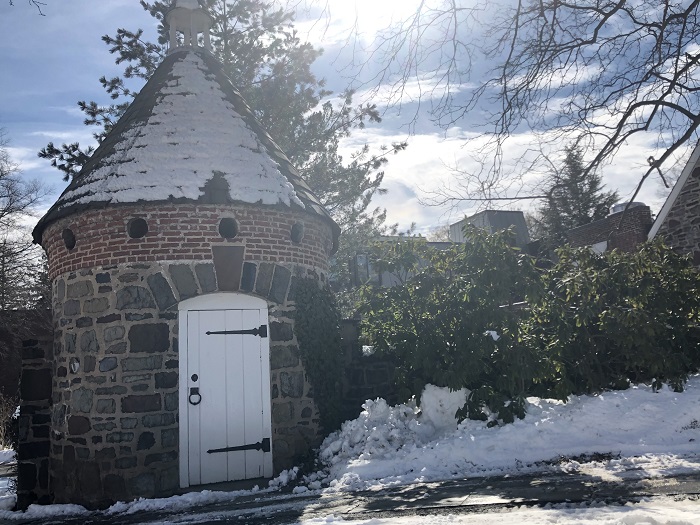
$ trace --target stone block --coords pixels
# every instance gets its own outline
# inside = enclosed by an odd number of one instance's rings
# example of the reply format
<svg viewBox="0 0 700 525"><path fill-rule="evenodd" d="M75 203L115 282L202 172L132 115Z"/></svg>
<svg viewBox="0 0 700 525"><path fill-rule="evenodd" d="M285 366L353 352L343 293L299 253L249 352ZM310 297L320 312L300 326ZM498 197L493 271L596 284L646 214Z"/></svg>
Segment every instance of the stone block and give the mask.
<svg viewBox="0 0 700 525"><path fill-rule="evenodd" d="M248 292L252 292L254 289L256 277L257 268L254 263L247 262L243 264L242 274L240 288L243 291Z"/></svg>
<svg viewBox="0 0 700 525"><path fill-rule="evenodd" d="M163 357L159 355L154 356L142 357L133 357L122 359L121 364L122 370L125 372L131 372L149 370L158 370L162 368Z"/></svg>
<svg viewBox="0 0 700 525"><path fill-rule="evenodd" d="M270 335L271 341L276 342L280 342L291 341L293 338L293 331L291 323L275 321L270 323Z"/></svg>
<svg viewBox="0 0 700 525"><path fill-rule="evenodd" d="M111 281L111 277L109 273L98 273L95 277L95 279L98 284L103 284L112 282Z"/></svg>
<svg viewBox="0 0 700 525"><path fill-rule="evenodd" d="M137 466L137 458L133 456L129 457L121 457L115 460L114 464L116 469L128 469L133 468Z"/></svg>
<svg viewBox="0 0 700 525"><path fill-rule="evenodd" d="M67 353L75 353L76 349L76 333L66 333L64 339L64 347Z"/></svg>
<svg viewBox="0 0 700 525"><path fill-rule="evenodd" d="M121 407L123 413L134 413L160 411L162 407L161 398L160 394L153 394L151 395L132 395L126 396L121 399Z"/></svg>
<svg viewBox="0 0 700 525"><path fill-rule="evenodd" d="M109 495L110 498L121 501L128 499L125 481L122 476L115 474L109 474L105 476L103 483L105 494Z"/></svg>
<svg viewBox="0 0 700 525"><path fill-rule="evenodd" d="M116 357L107 357L102 359L99 364L99 368L100 372L107 372L116 369L118 363Z"/></svg>
<svg viewBox="0 0 700 525"><path fill-rule="evenodd" d="M83 371L86 373L91 373L95 370L96 364L96 356L86 355L83 360Z"/></svg>
<svg viewBox="0 0 700 525"><path fill-rule="evenodd" d="M117 309L122 310L130 309L137 310L156 307L153 297L148 289L140 286L127 286L117 292Z"/></svg>
<svg viewBox="0 0 700 525"><path fill-rule="evenodd" d="M149 313L126 313L125 317L127 321L134 322L138 322L149 319L153 319L153 314Z"/></svg>
<svg viewBox="0 0 700 525"><path fill-rule="evenodd" d="M126 384L130 384L139 382L148 381L152 378L152 374L136 374L132 375L124 375L122 378L122 382Z"/></svg>
<svg viewBox="0 0 700 525"><path fill-rule="evenodd" d="M169 270L181 300L194 297L198 294L197 285L191 268L187 265L181 264L170 265Z"/></svg>
<svg viewBox="0 0 700 525"><path fill-rule="evenodd" d="M77 388L73 393L71 401L71 406L73 411L83 413L88 413L91 411L93 402L93 391L89 389L85 388Z"/></svg>
<svg viewBox="0 0 700 525"><path fill-rule="evenodd" d="M159 309L162 311L176 304L177 301L168 282L161 273L151 275L147 278L147 282L155 299Z"/></svg>
<svg viewBox="0 0 700 525"><path fill-rule="evenodd" d="M40 401L47 400L51 397L52 389L52 383L51 372L50 368L36 369L23 368L21 374L20 387L21 397L23 401Z"/></svg>
<svg viewBox="0 0 700 525"><path fill-rule="evenodd" d="M177 387L178 381L178 372L164 372L160 373L155 373L155 385L156 389L165 389Z"/></svg>
<svg viewBox="0 0 700 525"><path fill-rule="evenodd" d="M126 352L127 348L127 344L126 342L123 342L112 345L111 345L107 348L106 353L109 354L122 354Z"/></svg>
<svg viewBox="0 0 700 525"><path fill-rule="evenodd" d="M77 493L82 495L99 494L102 492L102 486L99 465L92 462L80 461L76 463L76 469Z"/></svg>
<svg viewBox="0 0 700 525"><path fill-rule="evenodd" d="M178 409L179 405L179 394L176 392L172 393L167 393L164 395L165 401L165 409L169 411L173 411Z"/></svg>
<svg viewBox="0 0 700 525"><path fill-rule="evenodd" d="M260 263L257 276L255 290L258 295L265 297L269 294L275 265L271 263Z"/></svg>
<svg viewBox="0 0 700 525"><path fill-rule="evenodd" d="M127 484L130 493L135 496L147 497L152 496L155 492L155 473L147 472L138 475L128 480Z"/></svg>
<svg viewBox="0 0 700 525"><path fill-rule="evenodd" d="M148 454L145 459L144 465L148 466L154 463L163 463L177 460L177 452L171 451L167 452L152 454Z"/></svg>
<svg viewBox="0 0 700 525"><path fill-rule="evenodd" d="M121 395L127 393L127 388L121 385L116 385L111 387L100 387L95 390L96 395Z"/></svg>
<svg viewBox="0 0 700 525"><path fill-rule="evenodd" d="M89 296L93 294L93 287L91 281L80 281L73 283L69 284L67 288L67 298L79 298Z"/></svg>
<svg viewBox="0 0 700 525"><path fill-rule="evenodd" d="M139 437L137 446L137 450L141 451L142 450L149 450L154 446L156 442L154 434L151 432L142 432Z"/></svg>
<svg viewBox="0 0 700 525"><path fill-rule="evenodd" d="M161 431L161 446L164 448L177 447L179 439L178 429L166 429Z"/></svg>
<svg viewBox="0 0 700 525"><path fill-rule="evenodd" d="M168 325L164 323L158 323L154 324L147 324L133 325L129 330L130 353L153 353L164 352L168 350L170 346L169 329Z"/></svg>
<svg viewBox="0 0 700 525"><path fill-rule="evenodd" d="M142 418L142 420L144 427L149 428L165 426L173 425L175 422L175 418L174 414L170 413L162 413L158 414L147 415Z"/></svg>
<svg viewBox="0 0 700 525"><path fill-rule="evenodd" d="M74 435L81 435L85 434L91 430L90 420L86 417L80 416L72 416L68 418L68 430L69 434Z"/></svg>
<svg viewBox="0 0 700 525"><path fill-rule="evenodd" d="M136 418L120 418L120 422L121 428L126 430L130 429L134 429L138 424L138 419Z"/></svg>
<svg viewBox="0 0 700 525"><path fill-rule="evenodd" d="M129 442L133 441L134 437L134 433L130 432L115 432L107 434L106 439L107 443L120 443Z"/></svg>
<svg viewBox="0 0 700 525"><path fill-rule="evenodd" d="M86 300L83 305L83 309L85 313L101 313L105 311L109 308L109 303L108 299L104 297L99 297L101 298L97 298Z"/></svg>
<svg viewBox="0 0 700 525"><path fill-rule="evenodd" d="M77 328L84 328L89 327L93 325L93 318L91 317L82 317L78 319L77 319L75 324Z"/></svg>
<svg viewBox="0 0 700 525"><path fill-rule="evenodd" d="M113 313L115 314L109 314L105 316L99 317L97 319L97 323L100 324L104 324L116 322L121 321L121 315L119 314Z"/></svg>
<svg viewBox="0 0 700 525"><path fill-rule="evenodd" d="M291 368L299 365L299 361L298 348L295 346L281 346L273 345L270 349L270 365L272 370L276 370L282 368Z"/></svg>
<svg viewBox="0 0 700 525"><path fill-rule="evenodd" d="M285 267L281 266L276 266L275 268L269 295L268 296L271 300L279 304L281 304L285 302L291 278L291 271Z"/></svg>
<svg viewBox="0 0 700 525"><path fill-rule="evenodd" d="M63 314L66 316L73 316L81 314L81 305L79 300L74 299L66 301L63 305Z"/></svg>
<svg viewBox="0 0 700 525"><path fill-rule="evenodd" d="M27 460L39 459L49 457L50 445L49 440L44 440L40 441L19 443L17 455L17 461L20 462Z"/></svg>
<svg viewBox="0 0 700 525"><path fill-rule="evenodd" d="M125 328L122 326L115 326L111 327L105 328L104 333L104 339L107 343L115 341L121 339L125 336Z"/></svg>
<svg viewBox="0 0 700 525"><path fill-rule="evenodd" d="M113 446L95 451L95 460L98 461L108 460L116 458L116 452Z"/></svg>
<svg viewBox="0 0 700 525"><path fill-rule="evenodd" d="M304 376L303 372L280 372L280 390L282 397L301 398L304 392Z"/></svg>
<svg viewBox="0 0 700 525"><path fill-rule="evenodd" d="M207 264L197 264L195 267L195 271L202 293L210 293L216 291L217 284L213 264L205 263Z"/></svg>
<svg viewBox="0 0 700 525"><path fill-rule="evenodd" d="M175 491L179 488L179 471L177 466L173 466L166 469L161 470L159 480L159 491L167 493Z"/></svg>
<svg viewBox="0 0 700 525"><path fill-rule="evenodd" d="M93 429L98 432L109 431L115 430L117 427L116 423L115 423L111 421L96 423L93 425Z"/></svg>
<svg viewBox="0 0 700 525"><path fill-rule="evenodd" d="M286 403L273 403L272 410L272 416L273 422L279 424L291 422L294 417L294 407L292 402L288 402Z"/></svg>
<svg viewBox="0 0 700 525"><path fill-rule="evenodd" d="M81 335L80 342L80 348L83 353L95 353L99 352L99 345L97 339L96 334L94 330L90 330L85 332Z"/></svg>
<svg viewBox="0 0 700 525"><path fill-rule="evenodd" d="M98 399L97 401L96 408L97 412L101 414L110 414L115 413L116 409L116 403L114 399Z"/></svg>

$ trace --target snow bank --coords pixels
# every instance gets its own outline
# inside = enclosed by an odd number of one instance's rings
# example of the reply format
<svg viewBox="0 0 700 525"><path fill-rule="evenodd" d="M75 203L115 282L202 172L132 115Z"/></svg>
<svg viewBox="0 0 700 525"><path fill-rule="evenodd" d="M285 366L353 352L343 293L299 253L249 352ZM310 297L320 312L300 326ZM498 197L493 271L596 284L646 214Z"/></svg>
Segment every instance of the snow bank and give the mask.
<svg viewBox="0 0 700 525"><path fill-rule="evenodd" d="M299 522L299 525L344 524L361 525L423 525L427 523L434 525L481 525L485 523L492 525L672 525L700 525L700 518L698 514L698 503L693 501L675 501L670 498L656 498L651 501L646 501L636 504L629 503L623 506L607 506L563 505L549 506L543 509L522 507L482 513L475 513L420 516L393 517L387 519L347 520L333 515Z"/></svg>
<svg viewBox="0 0 700 525"><path fill-rule="evenodd" d="M15 451L10 449L0 449L0 465L14 462L15 455Z"/></svg>
<svg viewBox="0 0 700 525"><path fill-rule="evenodd" d="M526 418L501 427L488 428L485 422L467 420L458 425L449 423L462 398L445 390L429 387L422 397L424 408L421 413L413 403L391 407L382 399L367 402L361 415L355 420L344 423L341 430L329 436L321 446L320 457L327 469L306 478L310 488L327 485L334 489L359 490L406 483L547 469L559 459L598 454L610 454L621 459L612 459L600 468L624 471L634 461L642 468L668 473L697 468L697 460L682 459L690 456L696 458L700 445L700 375L690 379L684 394L665 389L655 393L645 385L594 396L572 397L567 404L553 400L528 398ZM570 458L556 468L581 469L581 464Z"/></svg>

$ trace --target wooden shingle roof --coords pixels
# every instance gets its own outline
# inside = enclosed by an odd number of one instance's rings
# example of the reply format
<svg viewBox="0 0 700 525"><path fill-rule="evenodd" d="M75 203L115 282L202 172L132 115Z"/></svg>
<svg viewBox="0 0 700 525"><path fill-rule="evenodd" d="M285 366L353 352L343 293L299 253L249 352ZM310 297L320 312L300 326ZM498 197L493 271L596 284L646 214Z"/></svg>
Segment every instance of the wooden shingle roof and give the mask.
<svg viewBox="0 0 700 525"><path fill-rule="evenodd" d="M258 121L217 60L204 51L184 48L170 54L161 64L79 173L33 230L34 241L40 244L43 230L54 220L91 208L150 202L247 203L301 210L328 221L333 229L335 245L340 232L339 228L289 160Z"/></svg>

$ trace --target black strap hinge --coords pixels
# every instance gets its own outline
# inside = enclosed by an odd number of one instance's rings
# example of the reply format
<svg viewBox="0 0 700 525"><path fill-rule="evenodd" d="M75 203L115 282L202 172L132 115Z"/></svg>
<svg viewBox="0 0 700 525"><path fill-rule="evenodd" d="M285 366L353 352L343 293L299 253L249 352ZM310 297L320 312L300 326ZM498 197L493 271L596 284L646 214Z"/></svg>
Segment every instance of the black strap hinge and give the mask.
<svg viewBox="0 0 700 525"><path fill-rule="evenodd" d="M265 438L260 442L246 445L207 450L208 454L216 453L229 452L240 451L253 450L257 450L262 451L266 453L271 451L271 442L270 438Z"/></svg>
<svg viewBox="0 0 700 525"><path fill-rule="evenodd" d="M266 325L262 325L258 328L243 330L219 331L207 331L205 335L250 335L259 336L262 338L268 338L268 329Z"/></svg>

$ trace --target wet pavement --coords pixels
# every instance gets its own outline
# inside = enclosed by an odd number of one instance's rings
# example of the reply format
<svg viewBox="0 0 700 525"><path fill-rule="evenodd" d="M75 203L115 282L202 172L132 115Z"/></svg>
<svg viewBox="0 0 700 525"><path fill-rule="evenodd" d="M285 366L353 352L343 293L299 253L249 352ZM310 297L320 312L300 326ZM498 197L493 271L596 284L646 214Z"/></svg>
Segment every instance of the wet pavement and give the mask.
<svg viewBox="0 0 700 525"><path fill-rule="evenodd" d="M489 477L416 484L373 491L293 494L288 491L247 495L227 501L183 508L110 515L100 512L77 516L12 520L14 524L57 524L66 525L183 523L212 524L216 523L287 524L330 515L348 520L431 514L452 514L485 512L521 506L540 506L563 503L590 503L623 504L657 496L671 496L698 501L698 511L700 515L700 472L664 477L648 477L642 472L625 475L624 479L606 478L579 473L550 473L533 475Z"/></svg>

